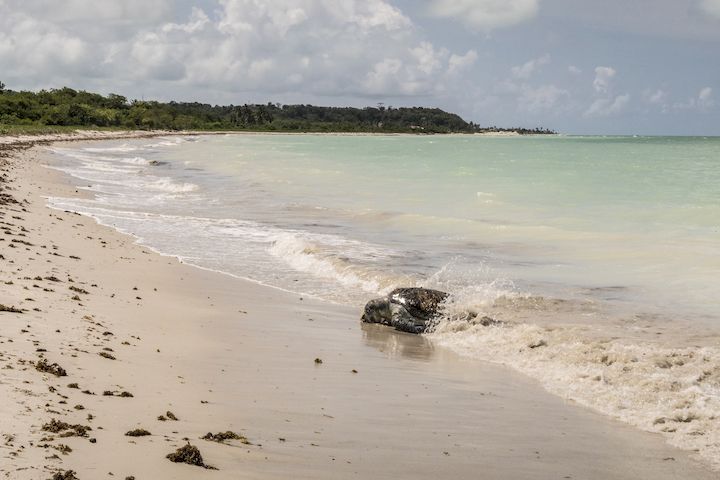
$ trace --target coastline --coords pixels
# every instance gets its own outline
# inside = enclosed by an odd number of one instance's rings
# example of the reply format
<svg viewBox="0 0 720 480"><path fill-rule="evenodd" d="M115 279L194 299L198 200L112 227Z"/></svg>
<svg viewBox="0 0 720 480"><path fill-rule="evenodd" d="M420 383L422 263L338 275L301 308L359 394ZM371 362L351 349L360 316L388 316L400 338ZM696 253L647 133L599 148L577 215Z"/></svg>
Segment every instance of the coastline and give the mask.
<svg viewBox="0 0 720 480"><path fill-rule="evenodd" d="M29 203L4 207L2 221L12 234L4 237L0 303L29 310L23 313L0 312L3 325L0 341L0 395L13 400L0 406L0 434L15 436L2 438L2 472L6 478L46 478L53 469L74 470L81 479L108 475L143 478L196 478L204 474L222 478L474 478L481 467L488 478L715 478L685 453L665 445L661 436L644 433L551 396L532 381L505 368L463 360L421 338L359 324L355 311L179 263L136 244L130 238L79 215L47 209L43 197L77 194L67 177L42 167L44 153L34 148L11 160L12 195ZM91 426L90 438L59 438L44 441L41 425L53 418ZM219 472L170 463L164 456L183 445L186 437ZM246 436L253 445L230 442L224 445L197 439L205 433L231 430ZM30 363L42 357L67 369L65 378L37 372ZM154 435L135 439L123 435L132 428L145 428ZM65 456L52 447L38 448L38 444L68 444L74 451ZM132 399L101 395L104 390L133 393ZM178 422L156 420L169 409L180 418ZM73 300L70 285L90 292ZM104 351L117 358L113 361L97 355ZM79 389L66 388L72 381Z"/></svg>

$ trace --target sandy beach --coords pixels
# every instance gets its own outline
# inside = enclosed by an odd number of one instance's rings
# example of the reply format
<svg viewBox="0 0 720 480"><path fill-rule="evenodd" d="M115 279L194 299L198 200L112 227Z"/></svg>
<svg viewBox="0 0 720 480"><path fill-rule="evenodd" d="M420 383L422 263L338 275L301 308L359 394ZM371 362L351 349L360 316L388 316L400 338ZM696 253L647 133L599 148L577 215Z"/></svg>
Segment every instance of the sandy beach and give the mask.
<svg viewBox="0 0 720 480"><path fill-rule="evenodd" d="M0 303L6 307L0 317L0 473L8 479L44 479L72 469L78 479L315 478L652 479L710 479L718 476L686 452L668 446L660 436L642 432L547 393L537 383L506 368L465 359L433 345L423 337L360 324L358 311L186 265L136 244L134 239L77 214L47 208L45 197L87 195L61 173L42 167L48 160L42 145L27 149L3 151L1 193L9 195L0 207ZM204 463L216 469L173 463L165 457L189 442L201 451ZM232 431L242 438L220 443L201 439L205 434ZM144 428L151 435L131 437L126 432Z"/></svg>

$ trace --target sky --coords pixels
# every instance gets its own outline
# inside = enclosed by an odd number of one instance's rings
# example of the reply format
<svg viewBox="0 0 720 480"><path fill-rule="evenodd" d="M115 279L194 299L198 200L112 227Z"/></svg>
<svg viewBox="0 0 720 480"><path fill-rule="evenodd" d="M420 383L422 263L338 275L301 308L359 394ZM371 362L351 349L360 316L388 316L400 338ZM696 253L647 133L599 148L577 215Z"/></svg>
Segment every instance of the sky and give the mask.
<svg viewBox="0 0 720 480"><path fill-rule="evenodd" d="M573 134L720 135L720 0L106 0L0 0L0 80L13 90L67 87L124 95L132 99L198 101L216 104L295 103L341 106L421 106L442 108L482 125L545 127Z"/></svg>

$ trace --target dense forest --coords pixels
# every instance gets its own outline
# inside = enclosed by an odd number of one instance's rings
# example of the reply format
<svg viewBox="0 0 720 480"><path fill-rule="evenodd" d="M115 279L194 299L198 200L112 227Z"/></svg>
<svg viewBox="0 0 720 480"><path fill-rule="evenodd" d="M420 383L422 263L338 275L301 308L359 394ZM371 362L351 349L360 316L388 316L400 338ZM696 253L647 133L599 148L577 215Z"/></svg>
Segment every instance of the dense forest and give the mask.
<svg viewBox="0 0 720 480"><path fill-rule="evenodd" d="M426 133L473 133L511 131L523 134L547 134L555 132L544 129L482 127L471 122L467 122L457 115L435 108L397 108L381 106L361 108L296 105L264 104L216 106L194 102L188 103L129 100L123 96L115 94L103 95L66 88L36 91L10 91L0 81L0 126L41 126L98 127L134 129L205 130L236 130L298 132L403 132Z"/></svg>

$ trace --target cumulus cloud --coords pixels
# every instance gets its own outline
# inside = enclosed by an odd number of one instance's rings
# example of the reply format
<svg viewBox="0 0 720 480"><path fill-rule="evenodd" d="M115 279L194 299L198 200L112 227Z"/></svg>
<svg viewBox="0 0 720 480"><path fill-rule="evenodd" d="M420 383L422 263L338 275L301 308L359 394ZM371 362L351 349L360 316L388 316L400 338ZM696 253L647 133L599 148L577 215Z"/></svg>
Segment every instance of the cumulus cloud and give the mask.
<svg viewBox="0 0 720 480"><path fill-rule="evenodd" d="M703 12L716 18L720 20L720 0L701 0L699 4L700 8Z"/></svg>
<svg viewBox="0 0 720 480"><path fill-rule="evenodd" d="M219 0L183 10L170 0L129 0L122 2L101 2L86 0L69 0L65 2L45 2L37 0L0 0L0 61L5 82L12 87L14 79L32 88L61 85L74 78L94 78L109 88L161 81L188 89L210 87L215 92L261 92L269 96L285 92L326 96L394 96L427 95L450 89L449 84L461 80L458 73L472 66L477 60L477 52L455 53L436 46L422 37L409 17L387 0Z"/></svg>
<svg viewBox="0 0 720 480"><path fill-rule="evenodd" d="M475 64L478 58L478 53L474 50L469 50L466 54L462 55L452 54L448 62L448 73L453 74L458 73L470 67Z"/></svg>
<svg viewBox="0 0 720 480"><path fill-rule="evenodd" d="M595 78L593 82L593 87L597 93L607 93L610 85L611 80L616 76L616 70L611 67L599 66L595 68Z"/></svg>
<svg viewBox="0 0 720 480"><path fill-rule="evenodd" d="M429 0L429 11L431 15L443 18L452 18L460 21L471 28L482 31L488 31L518 24L531 19L537 15L540 0Z"/></svg>
<svg viewBox="0 0 720 480"><path fill-rule="evenodd" d="M550 111L557 108L561 101L567 99L570 95L567 90L559 88L554 85L546 85L535 88L527 86L522 89L522 93L518 100L518 105L519 109L533 113L537 113L545 111Z"/></svg>
<svg viewBox="0 0 720 480"><path fill-rule="evenodd" d="M654 106L659 107L661 112L666 113L668 112L668 92L662 89L647 89L642 92L642 98L645 103Z"/></svg>
<svg viewBox="0 0 720 480"><path fill-rule="evenodd" d="M703 111L714 107L716 103L714 97L712 87L705 87L700 89L697 95L683 102L677 102L672 105L675 110L698 110Z"/></svg>
<svg viewBox="0 0 720 480"><path fill-rule="evenodd" d="M709 108L714 106L714 101L712 88L708 87L703 87L698 94L698 105L702 108Z"/></svg>
<svg viewBox="0 0 720 480"><path fill-rule="evenodd" d="M624 111L630 100L630 94L622 94L624 95L619 95L613 98L601 98L594 101L588 109L584 112L583 116L587 118L592 117L604 117L614 115Z"/></svg>
<svg viewBox="0 0 720 480"><path fill-rule="evenodd" d="M605 117L615 115L624 111L630 100L630 95L626 93L618 95L614 95L613 81L618 72L612 67L606 66L599 66L595 68L595 76L592 84L596 98L584 112L582 116L586 118L599 117Z"/></svg>
<svg viewBox="0 0 720 480"><path fill-rule="evenodd" d="M531 60L527 62L522 65L514 67L511 70L512 75L516 78L521 79L527 79L537 70L542 66L550 62L550 58L549 54L546 54L541 57Z"/></svg>
<svg viewBox="0 0 720 480"><path fill-rule="evenodd" d="M662 104L666 101L667 97L667 92L661 89L655 90L647 90L643 93L643 97L648 103L655 104Z"/></svg>

